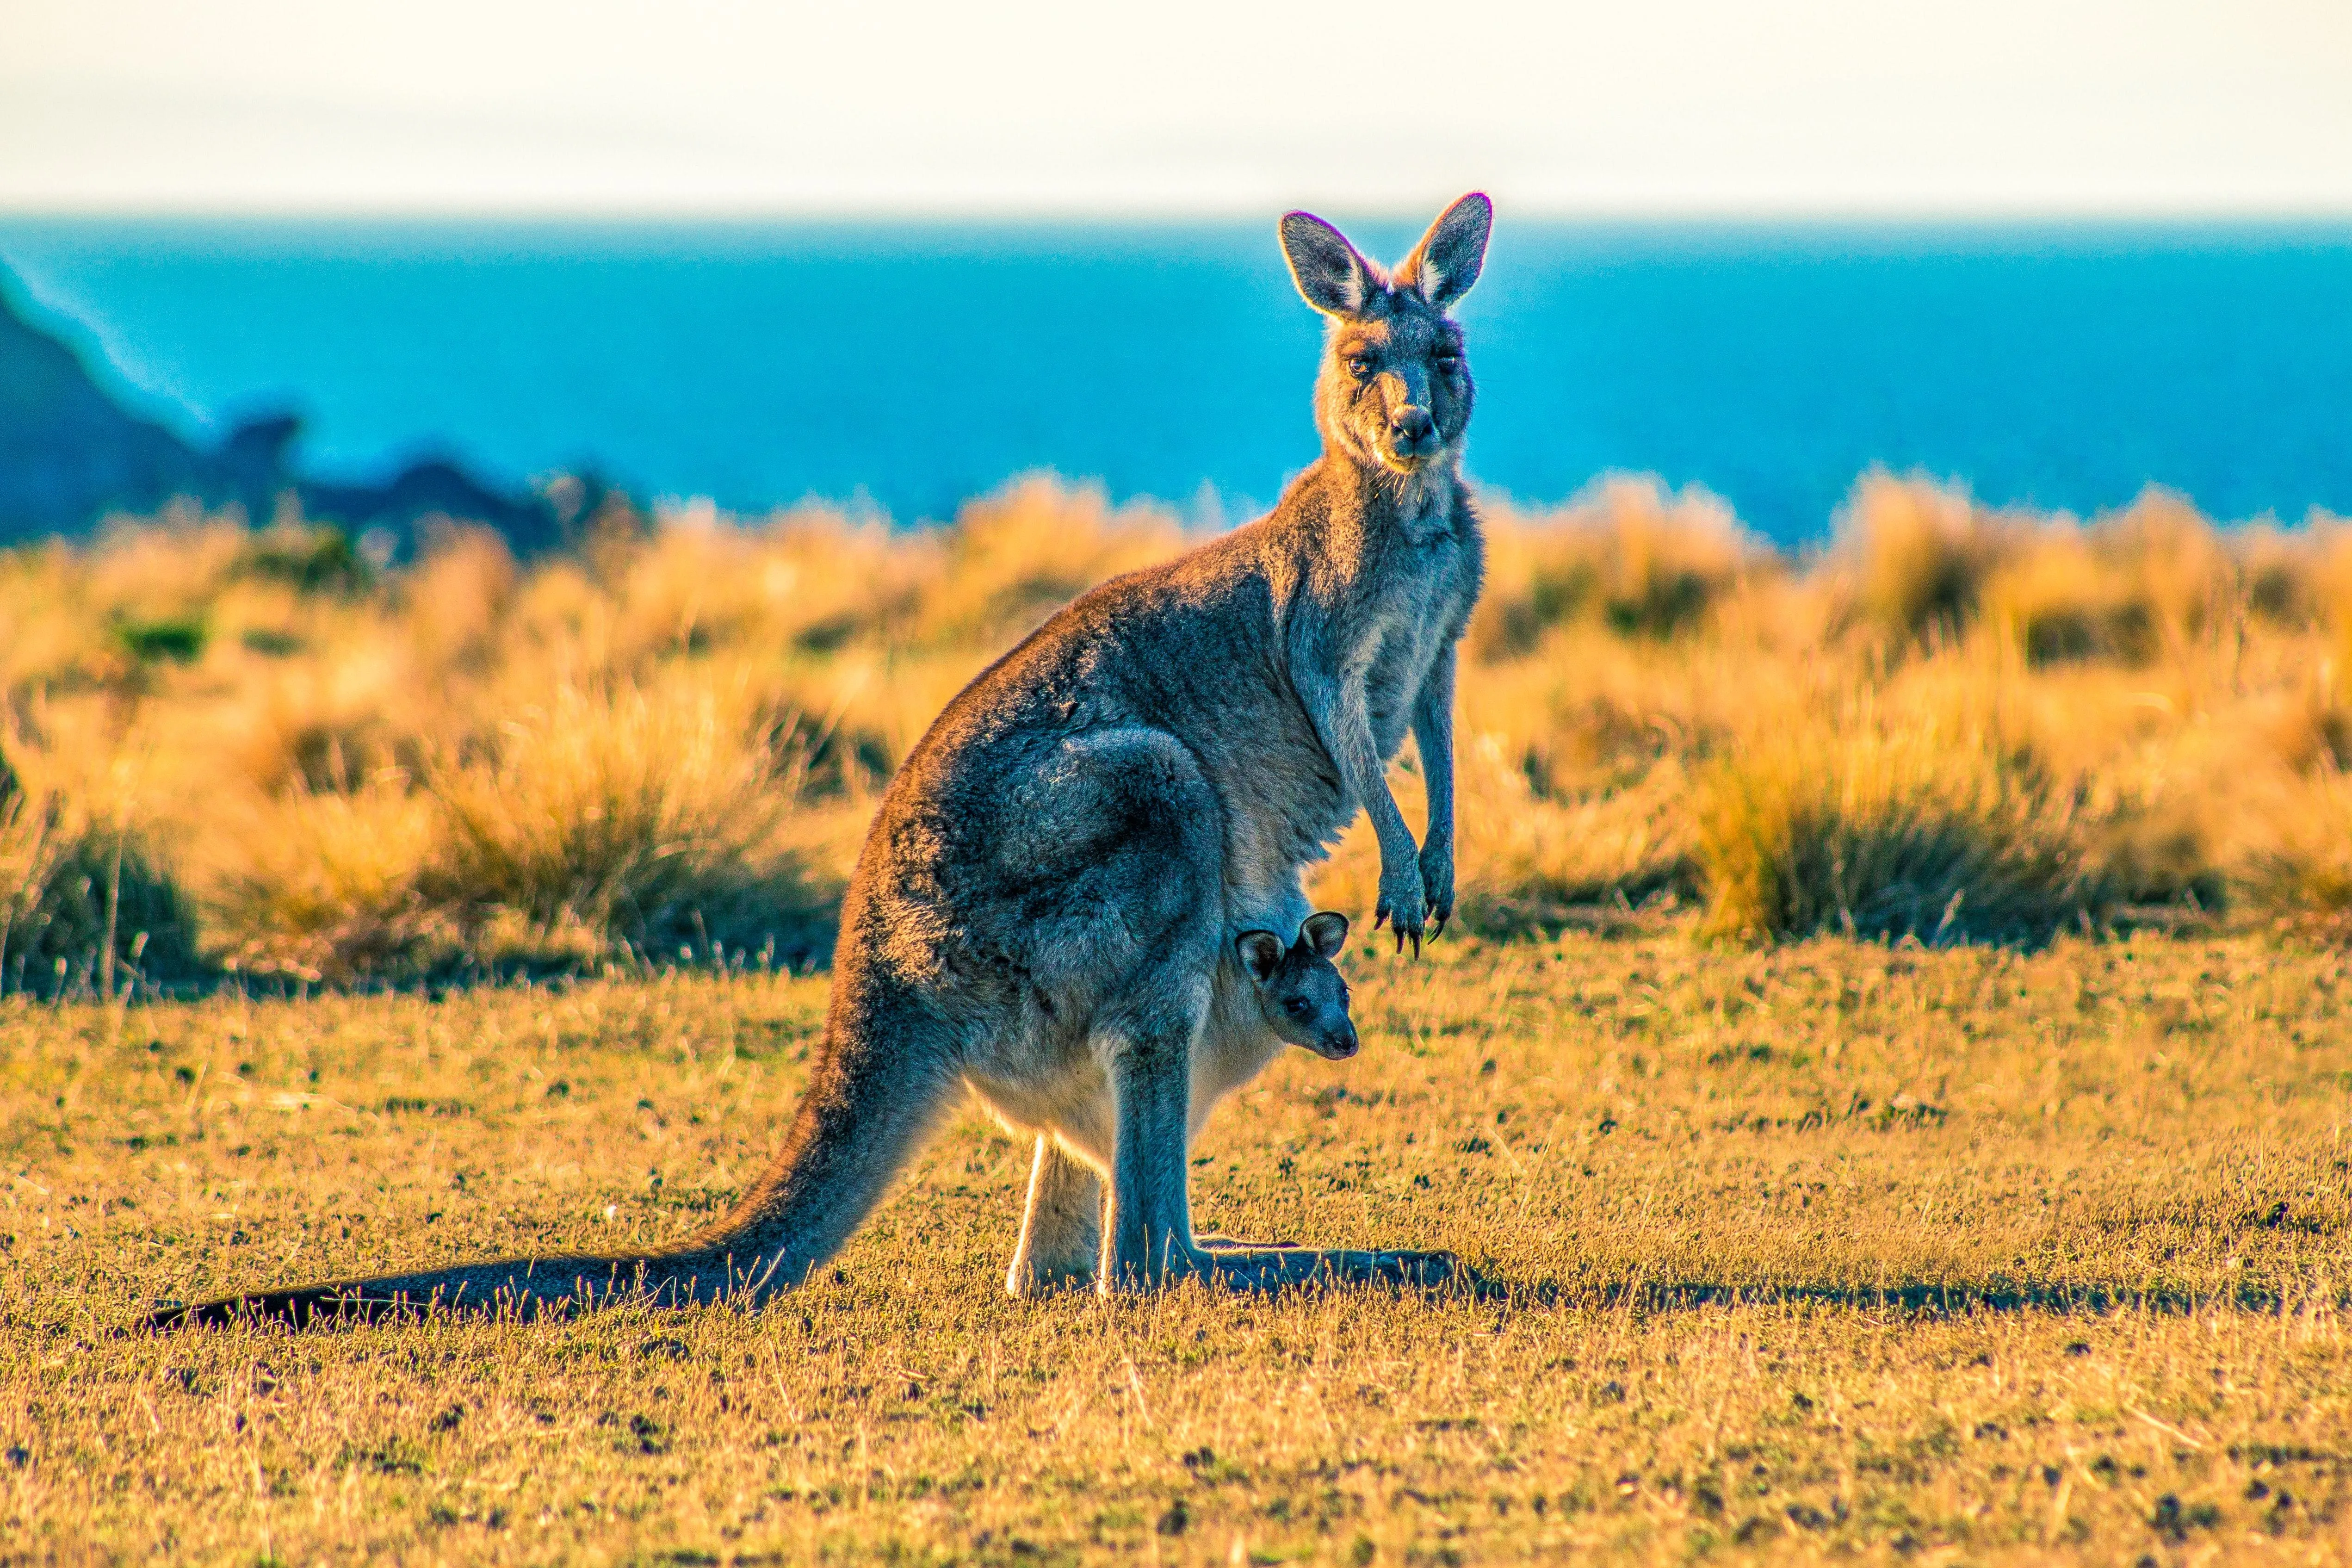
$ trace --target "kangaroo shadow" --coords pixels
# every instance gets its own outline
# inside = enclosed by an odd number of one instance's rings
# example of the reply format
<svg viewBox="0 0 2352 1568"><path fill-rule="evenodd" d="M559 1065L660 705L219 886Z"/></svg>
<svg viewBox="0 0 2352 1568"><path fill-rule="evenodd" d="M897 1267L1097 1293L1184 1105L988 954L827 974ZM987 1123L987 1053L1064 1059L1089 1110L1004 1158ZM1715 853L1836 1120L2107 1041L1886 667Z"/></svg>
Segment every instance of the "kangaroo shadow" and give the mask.
<svg viewBox="0 0 2352 1568"><path fill-rule="evenodd" d="M1578 1307L1646 1313L1691 1311L1711 1307L1804 1305L1881 1311L1924 1319L1967 1316L1983 1312L2095 1316L2127 1310L2180 1316L2218 1310L2274 1316L2315 1306L2342 1307L2352 1302L2352 1293L2311 1291L2291 1295L2274 1287L2248 1283L2223 1291L2134 1286L2095 1281L1898 1281L1865 1286L1822 1282L1741 1283L1687 1279L1568 1282L1553 1279L1518 1279L1466 1269L1457 1289L1480 1302L1522 1307Z"/></svg>

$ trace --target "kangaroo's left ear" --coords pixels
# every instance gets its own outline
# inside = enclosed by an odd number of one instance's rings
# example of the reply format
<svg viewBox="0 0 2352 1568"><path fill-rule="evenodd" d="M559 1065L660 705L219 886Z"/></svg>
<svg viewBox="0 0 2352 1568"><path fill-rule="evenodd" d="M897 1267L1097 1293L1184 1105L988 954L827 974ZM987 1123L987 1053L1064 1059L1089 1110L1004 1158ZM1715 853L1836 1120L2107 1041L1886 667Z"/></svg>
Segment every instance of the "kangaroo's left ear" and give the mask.
<svg viewBox="0 0 2352 1568"><path fill-rule="evenodd" d="M1261 930L1251 930L1240 933L1234 938L1237 952L1246 971L1255 982L1262 985L1270 981L1280 969L1285 953L1284 946L1275 933Z"/></svg>
<svg viewBox="0 0 2352 1568"><path fill-rule="evenodd" d="M1467 292L1479 277L1491 230L1492 205L1485 194L1473 192L1458 200L1438 217L1409 257L1396 268L1395 280L1400 287L1412 287L1433 306L1443 310Z"/></svg>
<svg viewBox="0 0 2352 1568"><path fill-rule="evenodd" d="M1330 910L1311 915L1302 925L1300 941L1326 960L1334 958L1343 948L1349 922L1344 915Z"/></svg>

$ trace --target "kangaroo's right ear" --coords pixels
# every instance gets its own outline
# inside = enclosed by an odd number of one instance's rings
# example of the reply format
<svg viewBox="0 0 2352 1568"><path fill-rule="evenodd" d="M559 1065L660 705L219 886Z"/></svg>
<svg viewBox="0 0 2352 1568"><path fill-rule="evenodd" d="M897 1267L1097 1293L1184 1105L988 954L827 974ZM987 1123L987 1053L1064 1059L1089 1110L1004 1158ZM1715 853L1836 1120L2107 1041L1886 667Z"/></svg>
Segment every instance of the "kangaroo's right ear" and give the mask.
<svg viewBox="0 0 2352 1568"><path fill-rule="evenodd" d="M1416 289L1431 305L1442 310L1466 293L1480 275L1491 229L1492 204L1483 193L1473 192L1458 200L1435 220L1420 243L1396 271L1397 285Z"/></svg>
<svg viewBox="0 0 2352 1568"><path fill-rule="evenodd" d="M1312 915L1303 923L1300 939L1324 959L1333 959L1343 948L1349 926L1346 917L1335 911L1322 911Z"/></svg>
<svg viewBox="0 0 2352 1568"><path fill-rule="evenodd" d="M1346 317L1356 315L1381 283L1372 268L1335 227L1311 214L1297 210L1284 216L1279 226L1280 241L1297 287L1308 304L1328 315Z"/></svg>
<svg viewBox="0 0 2352 1568"><path fill-rule="evenodd" d="M1281 966L1285 954L1285 946L1276 933L1261 930L1242 931L1235 939L1235 945L1243 964L1255 982L1262 984L1270 980Z"/></svg>

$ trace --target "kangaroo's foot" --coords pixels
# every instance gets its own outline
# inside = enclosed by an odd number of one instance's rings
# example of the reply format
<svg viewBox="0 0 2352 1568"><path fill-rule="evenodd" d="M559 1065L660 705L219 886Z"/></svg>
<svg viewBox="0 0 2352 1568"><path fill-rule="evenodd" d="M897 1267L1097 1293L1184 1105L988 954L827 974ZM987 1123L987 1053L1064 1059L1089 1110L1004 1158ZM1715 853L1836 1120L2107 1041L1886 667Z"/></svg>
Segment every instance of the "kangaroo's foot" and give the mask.
<svg viewBox="0 0 2352 1568"><path fill-rule="evenodd" d="M1475 1277L1452 1254L1439 1251L1323 1249L1286 1246L1260 1247L1213 1246L1197 1238L1190 1255L1171 1251L1157 1277L1147 1279L1131 1274L1097 1288L1118 1293L1146 1293L1190 1279L1226 1289L1269 1292L1290 1289L1378 1284L1399 1289L1432 1289L1472 1282Z"/></svg>
<svg viewBox="0 0 2352 1568"><path fill-rule="evenodd" d="M1452 1254L1440 1251L1324 1249L1279 1246L1261 1248L1218 1248L1208 1251L1202 1278L1229 1289L1263 1291L1301 1287L1376 1284L1412 1289L1431 1289L1461 1283L1469 1274Z"/></svg>

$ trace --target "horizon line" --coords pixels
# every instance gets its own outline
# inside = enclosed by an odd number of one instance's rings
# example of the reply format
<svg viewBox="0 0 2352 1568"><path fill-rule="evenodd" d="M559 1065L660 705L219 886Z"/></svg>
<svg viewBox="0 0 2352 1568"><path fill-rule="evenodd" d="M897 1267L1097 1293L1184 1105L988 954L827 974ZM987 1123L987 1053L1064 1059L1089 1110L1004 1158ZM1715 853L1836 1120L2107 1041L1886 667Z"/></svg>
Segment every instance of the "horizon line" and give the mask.
<svg viewBox="0 0 2352 1568"><path fill-rule="evenodd" d="M1136 227L1259 222L1291 207L1283 204L1129 205L1036 203L644 205L424 203L334 204L15 203L0 196L0 222L154 222L499 223L593 226L655 224L865 226L1097 225ZM2339 204L2238 205L2146 204L1681 204L1630 205L1510 203L1504 214L1518 221L1604 225L1981 226L2276 226L2352 224L2352 199ZM1339 202L1315 209L1360 222L1419 221L1427 216L1423 205Z"/></svg>

